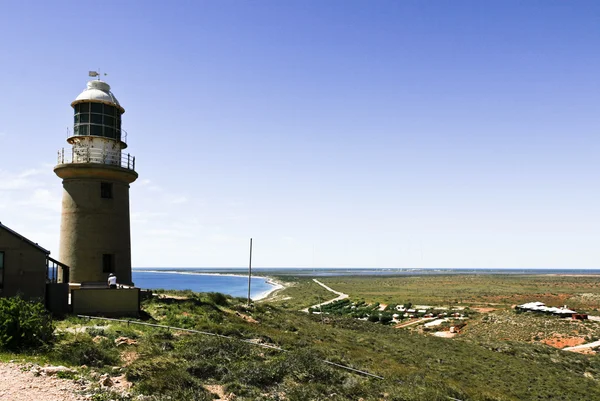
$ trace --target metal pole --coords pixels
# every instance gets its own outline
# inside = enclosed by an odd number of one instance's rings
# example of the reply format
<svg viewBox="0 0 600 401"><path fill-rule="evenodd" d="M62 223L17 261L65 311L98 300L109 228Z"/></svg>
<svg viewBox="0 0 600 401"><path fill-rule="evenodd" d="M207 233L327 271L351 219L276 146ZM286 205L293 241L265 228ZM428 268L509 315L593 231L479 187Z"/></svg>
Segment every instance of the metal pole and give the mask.
<svg viewBox="0 0 600 401"><path fill-rule="evenodd" d="M251 276L252 256L252 238L250 238L250 250L249 267L248 286L248 305L250 305L251 301Z"/></svg>

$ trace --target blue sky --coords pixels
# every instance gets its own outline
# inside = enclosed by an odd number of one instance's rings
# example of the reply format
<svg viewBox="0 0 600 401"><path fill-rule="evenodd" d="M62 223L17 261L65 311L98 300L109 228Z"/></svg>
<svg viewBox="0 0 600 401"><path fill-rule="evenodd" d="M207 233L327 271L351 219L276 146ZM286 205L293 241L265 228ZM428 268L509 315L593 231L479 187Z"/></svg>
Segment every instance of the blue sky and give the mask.
<svg viewBox="0 0 600 401"><path fill-rule="evenodd" d="M102 2L0 2L0 109L0 150L0 221L58 254L61 184L52 171L72 120L71 101L84 89L88 71L100 68L126 112L122 120L140 177L131 187L133 266L180 266L221 267L246 265L249 238L254 237L254 265L267 267L600 268L600 219L599 206L600 4L593 1L250 1Z"/></svg>

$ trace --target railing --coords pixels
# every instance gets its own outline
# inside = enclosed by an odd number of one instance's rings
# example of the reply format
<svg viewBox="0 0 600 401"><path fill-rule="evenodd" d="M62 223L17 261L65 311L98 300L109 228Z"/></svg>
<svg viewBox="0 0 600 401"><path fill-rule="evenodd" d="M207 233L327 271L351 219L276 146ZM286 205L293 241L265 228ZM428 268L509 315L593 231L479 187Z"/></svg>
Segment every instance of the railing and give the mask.
<svg viewBox="0 0 600 401"><path fill-rule="evenodd" d="M135 171L135 157L128 154L123 154L118 151L87 147L80 148L72 147L70 153L68 149L66 153L64 148L58 151L58 164L83 163L94 163L112 165Z"/></svg>
<svg viewBox="0 0 600 401"><path fill-rule="evenodd" d="M69 283L69 267L66 265L48 256L46 258L46 275L48 283L58 283L59 273L59 268L63 269L62 270L62 280L59 282L65 283Z"/></svg>
<svg viewBox="0 0 600 401"><path fill-rule="evenodd" d="M124 143L127 143L127 139L128 135L127 131L123 129L117 130L116 131L116 132L120 132L120 136L116 138L101 136L87 134L81 135L83 134L74 134L68 126L67 128L67 139L75 136L94 136L102 138L117 139ZM82 125L92 125L103 126L105 125L89 123L84 123L86 124L79 124Z"/></svg>

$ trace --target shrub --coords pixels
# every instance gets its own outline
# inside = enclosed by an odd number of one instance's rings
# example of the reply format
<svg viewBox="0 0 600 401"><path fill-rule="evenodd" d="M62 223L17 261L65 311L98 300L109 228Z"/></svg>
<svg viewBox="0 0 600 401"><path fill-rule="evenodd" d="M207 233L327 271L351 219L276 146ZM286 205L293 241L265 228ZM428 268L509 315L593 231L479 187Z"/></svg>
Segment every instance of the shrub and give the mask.
<svg viewBox="0 0 600 401"><path fill-rule="evenodd" d="M106 337L106 333L104 328L100 328L90 327L92 328L87 328L86 331L91 337L101 336L102 337Z"/></svg>
<svg viewBox="0 0 600 401"><path fill-rule="evenodd" d="M230 373L223 379L228 382L238 382L242 384L260 387L272 385L281 381L285 374L284 365L278 360L273 361L245 361L236 365L234 371Z"/></svg>
<svg viewBox="0 0 600 401"><path fill-rule="evenodd" d="M194 388L195 386L194 380L186 370L186 366L178 360L167 357L156 357L151 359L138 359L127 368L126 375L127 379L132 382L137 382L136 387L137 391L143 394L154 394L178 392Z"/></svg>
<svg viewBox="0 0 600 401"><path fill-rule="evenodd" d="M107 339L101 339L98 343L94 342L89 335L77 335L79 336L70 337L56 344L55 345L52 352L56 358L72 365L85 365L99 367L106 365L116 365L120 362L119 354L113 343Z"/></svg>
<svg viewBox="0 0 600 401"><path fill-rule="evenodd" d="M315 351L310 349L300 349L292 352L286 353L285 358L284 365L286 373L292 376L296 382L306 383L313 382L317 382L322 384L331 383L335 383L339 381L341 377L341 373L323 362L323 357Z"/></svg>
<svg viewBox="0 0 600 401"><path fill-rule="evenodd" d="M225 306L228 304L228 300L227 296L221 293L217 292L210 292L206 294L209 299L216 305Z"/></svg>
<svg viewBox="0 0 600 401"><path fill-rule="evenodd" d="M213 394L198 386L194 388L178 389L165 394L157 394L152 396L151 400L154 401L175 401L173 400L182 401L210 401L215 400L216 397Z"/></svg>
<svg viewBox="0 0 600 401"><path fill-rule="evenodd" d="M388 313L384 313L379 317L379 321L383 324L387 324L391 322L393 319L392 315Z"/></svg>
<svg viewBox="0 0 600 401"><path fill-rule="evenodd" d="M0 298L0 347L9 350L16 350L29 349L39 347L48 343L53 339L54 325L51 317L42 304L38 302L29 302L17 297L10 298Z"/></svg>

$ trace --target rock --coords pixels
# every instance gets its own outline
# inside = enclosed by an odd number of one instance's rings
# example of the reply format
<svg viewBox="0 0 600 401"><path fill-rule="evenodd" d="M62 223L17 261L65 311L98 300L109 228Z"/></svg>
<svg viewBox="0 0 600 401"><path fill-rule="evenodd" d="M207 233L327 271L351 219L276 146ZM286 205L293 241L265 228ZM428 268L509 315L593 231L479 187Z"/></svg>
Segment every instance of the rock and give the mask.
<svg viewBox="0 0 600 401"><path fill-rule="evenodd" d="M127 338L129 337L123 337L123 336L114 340L116 346L127 345L137 345L137 341L133 339Z"/></svg>
<svg viewBox="0 0 600 401"><path fill-rule="evenodd" d="M99 383L101 386L108 387L112 387L114 384L111 378L108 374L103 374L105 375L100 376L100 380Z"/></svg>
<svg viewBox="0 0 600 401"><path fill-rule="evenodd" d="M48 366L50 367L46 367L42 368L41 372L44 374L49 375L53 375L58 373L61 372L75 373L75 371L66 367L62 366Z"/></svg>

